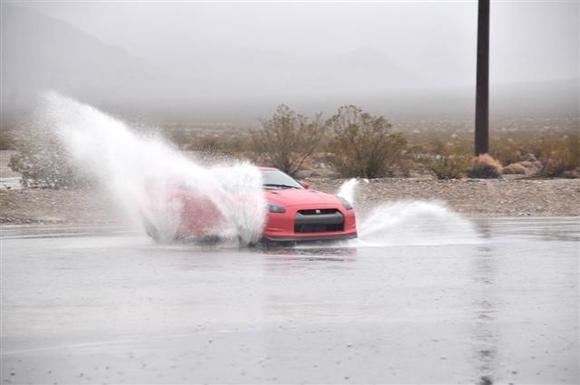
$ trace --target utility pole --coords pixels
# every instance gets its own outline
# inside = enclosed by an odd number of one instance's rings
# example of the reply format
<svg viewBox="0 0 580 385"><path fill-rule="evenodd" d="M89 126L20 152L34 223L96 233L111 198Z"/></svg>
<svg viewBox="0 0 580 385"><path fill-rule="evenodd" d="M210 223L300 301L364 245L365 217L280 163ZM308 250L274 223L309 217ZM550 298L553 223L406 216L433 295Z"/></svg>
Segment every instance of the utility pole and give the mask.
<svg viewBox="0 0 580 385"><path fill-rule="evenodd" d="M489 152L489 36L490 14L490 0L479 0L478 7L477 57L477 68L476 99L475 134L475 156Z"/></svg>

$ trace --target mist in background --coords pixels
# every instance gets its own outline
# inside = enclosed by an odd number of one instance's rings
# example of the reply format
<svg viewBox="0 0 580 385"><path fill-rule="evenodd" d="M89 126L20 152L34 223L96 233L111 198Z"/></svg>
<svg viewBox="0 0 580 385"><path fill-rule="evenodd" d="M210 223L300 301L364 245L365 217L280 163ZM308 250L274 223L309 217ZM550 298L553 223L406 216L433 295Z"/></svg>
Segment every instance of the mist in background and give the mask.
<svg viewBox="0 0 580 385"><path fill-rule="evenodd" d="M98 2L6 1L1 8L2 99L3 119L13 119L33 107L40 91L51 89L102 107L121 115L166 123L206 121L232 123L247 123L270 114L276 105L285 103L306 114L321 111L330 114L341 104L356 104L394 120L417 119L471 120L474 111L475 85L477 1L352 3L270 3ZM510 2L491 1L491 117L578 117L579 99L579 6L577 0L553 2L530 1Z"/></svg>

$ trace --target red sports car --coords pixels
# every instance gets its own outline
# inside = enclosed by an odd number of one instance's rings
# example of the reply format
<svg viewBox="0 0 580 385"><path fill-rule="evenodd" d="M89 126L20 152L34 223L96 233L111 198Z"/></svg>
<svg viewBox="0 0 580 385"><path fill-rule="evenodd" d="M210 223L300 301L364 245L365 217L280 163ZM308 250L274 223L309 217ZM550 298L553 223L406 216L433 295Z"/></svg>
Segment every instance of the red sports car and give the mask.
<svg viewBox="0 0 580 385"><path fill-rule="evenodd" d="M355 213L351 204L342 197L308 189L307 183L300 183L278 169L262 167L261 171L267 211L261 239L264 243L279 242L316 241L349 239L357 236ZM185 187L174 187L164 193L169 199L169 206L177 211L176 219L170 231L171 236L164 235L156 225L143 214L143 220L147 234L155 240L181 238L216 239L220 236L222 224L226 222L219 210L209 199Z"/></svg>
<svg viewBox="0 0 580 385"><path fill-rule="evenodd" d="M263 241L305 241L351 239L357 236L355 212L351 204L343 198L338 196L308 189L308 184L300 183L278 169L272 168L261 168L264 188L268 211L266 218L266 222L263 232Z"/></svg>

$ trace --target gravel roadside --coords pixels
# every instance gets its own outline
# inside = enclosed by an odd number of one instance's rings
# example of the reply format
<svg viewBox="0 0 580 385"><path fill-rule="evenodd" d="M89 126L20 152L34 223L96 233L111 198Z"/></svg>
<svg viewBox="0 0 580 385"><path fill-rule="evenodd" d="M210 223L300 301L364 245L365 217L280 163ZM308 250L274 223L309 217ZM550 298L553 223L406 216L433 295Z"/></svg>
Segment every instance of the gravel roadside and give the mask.
<svg viewBox="0 0 580 385"><path fill-rule="evenodd" d="M452 210L471 216L580 216L580 179L509 179L487 180L468 179L443 181L424 178L383 178L360 183L357 190L357 205L361 212L379 204L403 200L425 200L445 202ZM43 223L78 224L116 224L125 222L126 218L110 196L98 190L68 190L25 189L19 190L0 191L0 223L9 224ZM313 189L329 192L336 192L344 180L324 178L311 178L307 180Z"/></svg>
<svg viewBox="0 0 580 385"><path fill-rule="evenodd" d="M445 202L450 208L460 213L472 216L580 216L580 179L479 179L439 180L427 178L385 178L372 180L367 183L360 183L357 192L358 201L363 208L373 207L381 203L404 200L425 200ZM336 191L343 181L321 179L323 180L312 180L312 184L315 188L325 191Z"/></svg>

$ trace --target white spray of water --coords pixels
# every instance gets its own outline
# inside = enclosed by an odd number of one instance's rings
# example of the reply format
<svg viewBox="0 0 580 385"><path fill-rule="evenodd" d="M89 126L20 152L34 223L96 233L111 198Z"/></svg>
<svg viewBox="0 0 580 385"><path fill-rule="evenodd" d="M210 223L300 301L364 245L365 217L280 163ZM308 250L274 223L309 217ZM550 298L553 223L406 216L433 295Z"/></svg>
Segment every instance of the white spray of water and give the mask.
<svg viewBox="0 0 580 385"><path fill-rule="evenodd" d="M354 204L355 192L355 190L358 184L358 180L355 178L351 178L343 183L340 187L337 193L337 195L347 200L349 203Z"/></svg>
<svg viewBox="0 0 580 385"><path fill-rule="evenodd" d="M347 242L347 246L358 247L379 247L401 245L432 245L455 244L466 244L478 242L478 236L474 226L470 221L459 214L452 211L442 202L419 201L398 201L379 205L371 209L366 215L357 217L358 239ZM341 186L337 194L356 205L356 187L358 182L354 179L350 179Z"/></svg>
<svg viewBox="0 0 580 385"><path fill-rule="evenodd" d="M222 218L219 227L211 230L218 236L228 238L237 238L244 243L254 242L260 237L265 218L261 174L257 168L248 163L239 163L228 166L203 167L186 158L159 139L136 134L124 123L107 115L92 107L54 93L46 94L40 117L42 124L48 124L58 135L76 163L84 170L92 174L109 189L130 215L138 221L147 221L158 229L160 239L171 240L180 224L180 204L167 199L171 189L179 188L186 189L206 203L215 206Z"/></svg>
<svg viewBox="0 0 580 385"><path fill-rule="evenodd" d="M355 196L359 186L360 182L369 183L369 180L365 178L363 179L351 178L343 183L339 188L337 195L345 199L354 206L356 202Z"/></svg>
<svg viewBox="0 0 580 385"><path fill-rule="evenodd" d="M374 208L368 215L360 220L358 228L359 239L357 244L367 246L402 245L432 245L455 244L467 244L477 242L477 233L472 223L460 215L448 209L445 204L438 202L416 201L400 201L388 204L384 204Z"/></svg>

